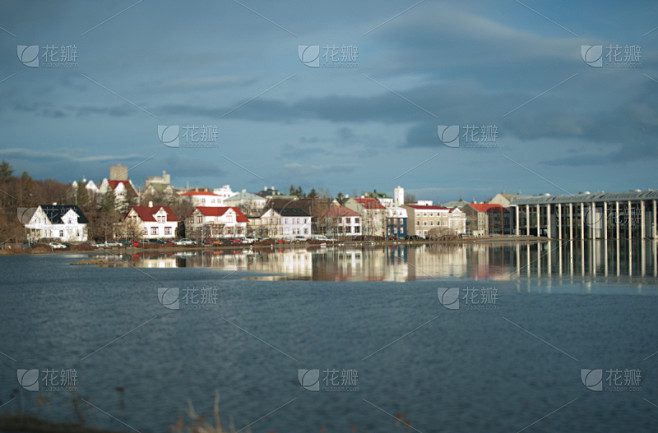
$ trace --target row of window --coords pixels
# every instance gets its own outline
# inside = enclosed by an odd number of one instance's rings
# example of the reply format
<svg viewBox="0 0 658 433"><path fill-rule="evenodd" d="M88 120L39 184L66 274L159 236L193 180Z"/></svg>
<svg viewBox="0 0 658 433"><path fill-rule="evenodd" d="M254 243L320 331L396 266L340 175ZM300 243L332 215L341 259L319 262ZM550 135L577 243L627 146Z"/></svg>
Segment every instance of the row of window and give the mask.
<svg viewBox="0 0 658 433"><path fill-rule="evenodd" d="M167 236L173 235L173 231L172 227L164 227L164 235ZM158 236L159 234L159 228L157 227L151 227L150 234L152 236ZM148 229L144 228L142 233L144 234L142 235L147 235L147 230Z"/></svg>

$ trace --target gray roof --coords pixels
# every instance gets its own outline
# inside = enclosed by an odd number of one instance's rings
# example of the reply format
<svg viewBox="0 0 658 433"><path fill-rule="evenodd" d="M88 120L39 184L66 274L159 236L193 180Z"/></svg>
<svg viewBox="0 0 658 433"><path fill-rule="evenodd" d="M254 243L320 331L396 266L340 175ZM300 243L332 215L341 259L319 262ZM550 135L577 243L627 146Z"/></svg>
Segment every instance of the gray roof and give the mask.
<svg viewBox="0 0 658 433"><path fill-rule="evenodd" d="M246 200L257 200L262 201L266 200L266 199L258 195L247 192L239 192L239 193L224 200L226 202L230 202Z"/></svg>
<svg viewBox="0 0 658 433"><path fill-rule="evenodd" d="M28 224L32 218L37 209L36 207L28 208L19 207L18 209L17 207L17 216L21 224L24 225Z"/></svg>
<svg viewBox="0 0 658 433"><path fill-rule="evenodd" d="M604 193L606 192L592 193L585 192L577 194L549 195L525 196L516 197L510 204L514 205L558 204L579 203L625 201L658 200L658 190L647 189L649 190L634 190L626 192Z"/></svg>

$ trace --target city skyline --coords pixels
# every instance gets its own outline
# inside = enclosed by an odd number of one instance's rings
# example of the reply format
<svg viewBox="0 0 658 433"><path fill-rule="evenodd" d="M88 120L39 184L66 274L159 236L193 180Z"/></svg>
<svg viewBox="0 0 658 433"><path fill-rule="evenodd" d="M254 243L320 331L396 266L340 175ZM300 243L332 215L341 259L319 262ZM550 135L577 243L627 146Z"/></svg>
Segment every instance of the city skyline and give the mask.
<svg viewBox="0 0 658 433"><path fill-rule="evenodd" d="M288 2L286 8L264 2L182 5L167 1L156 4L139 1L112 4L4 2L0 27L0 43L4 59L0 73L0 106L4 139L0 154L19 173L26 170L35 178L53 178L67 183L84 177L98 181L107 176L108 165L125 164L137 185L167 169L175 186L233 186L253 192L272 185L285 192L290 184L352 194L353 190L390 192L399 184L419 199L484 201L497 193L556 194L655 188L657 114L656 5L642 1L632 8L607 1L604 7L574 9L570 3L509 2L503 5L484 2L377 2L316 4Z"/></svg>

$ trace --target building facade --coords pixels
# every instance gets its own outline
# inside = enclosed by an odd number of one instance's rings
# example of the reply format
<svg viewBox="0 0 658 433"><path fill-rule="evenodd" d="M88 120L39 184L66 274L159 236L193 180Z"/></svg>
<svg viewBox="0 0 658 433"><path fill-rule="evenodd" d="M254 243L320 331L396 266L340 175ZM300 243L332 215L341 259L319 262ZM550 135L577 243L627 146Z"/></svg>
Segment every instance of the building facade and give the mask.
<svg viewBox="0 0 658 433"><path fill-rule="evenodd" d="M31 242L43 239L49 239L67 242L72 241L87 241L88 237L88 220L78 206L72 205L41 205L35 208L18 208L17 213L19 220L25 227L27 239Z"/></svg>

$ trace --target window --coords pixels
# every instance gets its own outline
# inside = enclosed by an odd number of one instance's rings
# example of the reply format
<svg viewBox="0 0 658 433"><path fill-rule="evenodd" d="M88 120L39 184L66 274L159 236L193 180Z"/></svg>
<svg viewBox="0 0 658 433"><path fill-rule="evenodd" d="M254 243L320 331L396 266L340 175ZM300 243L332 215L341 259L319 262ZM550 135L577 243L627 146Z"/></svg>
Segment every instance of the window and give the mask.
<svg viewBox="0 0 658 433"><path fill-rule="evenodd" d="M151 235L158 235L158 227L152 227L151 230Z"/></svg>
<svg viewBox="0 0 658 433"><path fill-rule="evenodd" d="M360 223L359 218L354 218L354 222L357 224L359 224Z"/></svg>
<svg viewBox="0 0 658 433"><path fill-rule="evenodd" d="M59 233L59 237L63 237L64 235L64 230L60 230Z"/></svg>
<svg viewBox="0 0 658 433"><path fill-rule="evenodd" d="M165 230L164 228L165 235L172 235L172 228L170 227L165 227Z"/></svg>

